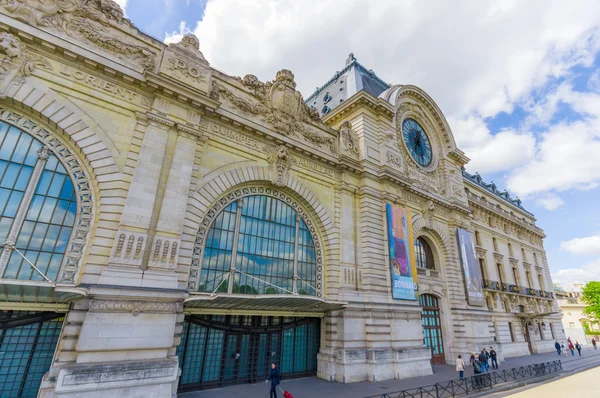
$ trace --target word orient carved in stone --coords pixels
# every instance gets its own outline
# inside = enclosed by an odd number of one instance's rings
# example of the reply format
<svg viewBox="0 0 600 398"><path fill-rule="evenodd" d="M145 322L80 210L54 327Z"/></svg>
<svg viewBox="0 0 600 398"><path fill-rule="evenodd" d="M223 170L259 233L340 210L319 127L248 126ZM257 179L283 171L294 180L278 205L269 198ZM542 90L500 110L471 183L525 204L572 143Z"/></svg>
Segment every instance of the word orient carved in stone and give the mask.
<svg viewBox="0 0 600 398"><path fill-rule="evenodd" d="M3 31L0 35L0 98L4 98L11 87L15 85L20 86L25 82L24 78L30 75L38 67L52 71L52 68L48 61L36 54L29 51L25 45L21 43L20 39L11 34Z"/></svg>
<svg viewBox="0 0 600 398"><path fill-rule="evenodd" d="M169 302L162 303L158 302L132 301L122 301L106 300L94 299L90 301L89 307L90 311L124 312L131 312L135 317L141 312L164 313L162 312L175 313L178 309L177 303Z"/></svg>
<svg viewBox="0 0 600 398"><path fill-rule="evenodd" d="M63 65L60 70L60 73L66 76L71 77L76 80L84 83L92 87L104 90L113 95L126 99L130 101L138 99L140 96L136 93L128 89L126 89L108 81L85 72Z"/></svg>
<svg viewBox="0 0 600 398"><path fill-rule="evenodd" d="M124 18L122 9L113 0L1 0L0 5L16 19L34 26L60 32L118 55L124 59L135 63L146 69L153 70L155 65L156 52L145 46L132 43L125 40L123 30L133 32L135 28L128 19Z"/></svg>

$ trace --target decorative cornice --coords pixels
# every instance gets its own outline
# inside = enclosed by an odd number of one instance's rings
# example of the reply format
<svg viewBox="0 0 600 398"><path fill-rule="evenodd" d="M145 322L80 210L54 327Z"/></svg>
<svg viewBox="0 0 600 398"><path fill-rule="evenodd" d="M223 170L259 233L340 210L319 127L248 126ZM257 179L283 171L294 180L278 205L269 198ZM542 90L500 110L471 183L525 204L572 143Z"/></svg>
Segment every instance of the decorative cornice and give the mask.
<svg viewBox="0 0 600 398"><path fill-rule="evenodd" d="M501 254L496 252L493 253L494 261L497 263L503 263L503 258L505 257Z"/></svg>
<svg viewBox="0 0 600 398"><path fill-rule="evenodd" d="M509 257L509 262L512 267L517 267L518 265L518 261L517 259L513 257Z"/></svg>
<svg viewBox="0 0 600 398"><path fill-rule="evenodd" d="M487 251L487 250L481 247L477 246L475 247L476 253L477 258L481 259L485 259Z"/></svg>
<svg viewBox="0 0 600 398"><path fill-rule="evenodd" d="M190 136L190 138L194 138L199 139L197 140L201 142L205 142L210 138L202 131L201 131L199 125L198 127L194 126L186 125L181 123L177 123L176 126L177 130L181 133L186 134Z"/></svg>
<svg viewBox="0 0 600 398"><path fill-rule="evenodd" d="M178 312L180 305L174 302L156 302L138 301L116 300L94 299L90 301L89 308L90 312L130 312L135 316L142 312L157 313L174 313Z"/></svg>
<svg viewBox="0 0 600 398"><path fill-rule="evenodd" d="M533 216L533 214L524 209L519 198L513 199L507 191L499 191L496 186L493 182L489 183L485 183L482 178L478 173L472 174L468 173L463 166L462 171L463 178L475 184L489 192L493 194L507 203L518 208L526 213L531 216Z"/></svg>
<svg viewBox="0 0 600 398"><path fill-rule="evenodd" d="M172 127L176 124L175 122L168 119L166 114L164 114L164 116L157 113L149 112L147 112L146 115L147 119L154 122L170 127Z"/></svg>

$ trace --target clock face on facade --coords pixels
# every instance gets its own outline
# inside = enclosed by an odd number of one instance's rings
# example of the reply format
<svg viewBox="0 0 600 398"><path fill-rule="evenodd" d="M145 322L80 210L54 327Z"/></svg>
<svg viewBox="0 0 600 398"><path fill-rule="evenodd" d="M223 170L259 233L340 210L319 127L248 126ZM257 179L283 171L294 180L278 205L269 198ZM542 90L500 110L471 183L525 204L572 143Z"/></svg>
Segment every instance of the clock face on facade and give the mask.
<svg viewBox="0 0 600 398"><path fill-rule="evenodd" d="M417 163L423 167L427 167L431 165L433 156L431 144L427 135L419 123L412 119L408 118L402 123L402 133L405 144L411 156Z"/></svg>

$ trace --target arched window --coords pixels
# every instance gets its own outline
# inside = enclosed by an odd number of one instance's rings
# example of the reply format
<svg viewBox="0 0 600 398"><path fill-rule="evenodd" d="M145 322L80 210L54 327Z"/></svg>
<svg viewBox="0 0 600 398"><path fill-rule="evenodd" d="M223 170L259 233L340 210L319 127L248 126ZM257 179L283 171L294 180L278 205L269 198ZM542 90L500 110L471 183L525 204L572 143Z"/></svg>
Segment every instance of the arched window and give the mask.
<svg viewBox="0 0 600 398"><path fill-rule="evenodd" d="M207 235L201 269L199 290L206 292L216 291L243 294L284 294L317 295L316 287L317 257L313 238L304 221L292 207L277 198L262 195L246 196L241 200L230 204L216 217Z"/></svg>
<svg viewBox="0 0 600 398"><path fill-rule="evenodd" d="M0 122L0 243L5 243L0 258L0 276L4 278L26 280L44 280L42 274L52 281L56 280L72 232L77 210L76 196L73 184L66 170L56 157L35 138L16 127ZM35 271L31 264L35 265L40 272Z"/></svg>
<svg viewBox="0 0 600 398"><path fill-rule="evenodd" d="M432 251L429 245L423 238L420 237L415 240L415 244L416 262L418 268L428 269L435 270L435 265Z"/></svg>

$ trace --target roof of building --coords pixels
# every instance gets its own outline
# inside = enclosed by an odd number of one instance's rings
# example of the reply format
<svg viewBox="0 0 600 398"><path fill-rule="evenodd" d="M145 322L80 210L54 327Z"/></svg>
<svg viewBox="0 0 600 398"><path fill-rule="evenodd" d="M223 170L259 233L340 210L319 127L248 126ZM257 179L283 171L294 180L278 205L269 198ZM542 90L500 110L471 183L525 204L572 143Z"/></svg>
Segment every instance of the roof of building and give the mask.
<svg viewBox="0 0 600 398"><path fill-rule="evenodd" d="M375 97L381 98L393 104L395 100L397 92L402 86L398 84L393 86L379 78L372 69L368 69L358 62L353 53L350 53L346 61L345 67L340 71L336 72L332 78L322 86L317 88L315 92L308 97L305 101L306 105L316 108L321 116L325 115L355 94L363 90L369 93ZM463 177L472 182L506 202L533 216L533 214L524 209L519 198L513 199L506 190L500 191L493 182L489 183L484 182L482 178L478 173L472 174L466 172L463 167Z"/></svg>
<svg viewBox="0 0 600 398"><path fill-rule="evenodd" d="M391 86L377 76L373 70L369 70L358 62L352 53L351 53L346 61L346 65L342 70L335 73L333 77L305 100L305 103L309 106L314 107L319 111L320 115L324 116L340 104L357 93L363 90L377 97L383 92Z"/></svg>
<svg viewBox="0 0 600 398"><path fill-rule="evenodd" d="M497 197L510 204L522 210L533 217L533 214L527 211L522 205L521 200L517 197L513 199L506 189L502 191L498 190L497 186L492 182L488 183L487 184L479 174L479 173L472 174L468 173L463 167L462 172L464 178L474 183L480 187L493 194Z"/></svg>

